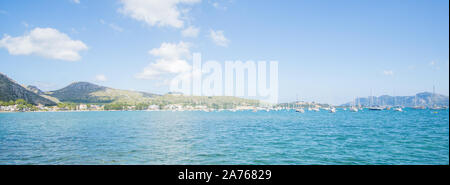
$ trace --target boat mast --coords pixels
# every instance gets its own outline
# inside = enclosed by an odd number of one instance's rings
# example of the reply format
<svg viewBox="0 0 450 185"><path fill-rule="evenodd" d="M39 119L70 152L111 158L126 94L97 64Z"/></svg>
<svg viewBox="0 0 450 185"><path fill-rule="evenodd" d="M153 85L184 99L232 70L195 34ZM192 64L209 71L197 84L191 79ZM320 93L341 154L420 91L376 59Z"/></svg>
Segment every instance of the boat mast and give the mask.
<svg viewBox="0 0 450 185"><path fill-rule="evenodd" d="M433 91L431 103L432 103L432 107L436 106L435 105L434 101L435 97L435 87L433 84Z"/></svg>
<svg viewBox="0 0 450 185"><path fill-rule="evenodd" d="M397 105L397 96L395 94L395 89L393 90L394 102L394 107L398 106Z"/></svg>
<svg viewBox="0 0 450 185"><path fill-rule="evenodd" d="M414 105L416 108L417 106L417 94L415 94Z"/></svg>

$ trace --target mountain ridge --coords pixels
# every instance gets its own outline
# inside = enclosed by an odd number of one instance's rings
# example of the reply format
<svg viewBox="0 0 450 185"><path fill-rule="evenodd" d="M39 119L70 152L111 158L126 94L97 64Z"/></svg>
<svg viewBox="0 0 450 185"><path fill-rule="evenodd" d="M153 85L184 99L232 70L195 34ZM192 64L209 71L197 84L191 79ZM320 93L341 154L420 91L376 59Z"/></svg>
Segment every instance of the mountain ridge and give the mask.
<svg viewBox="0 0 450 185"><path fill-rule="evenodd" d="M355 100L341 105L342 106L349 106L354 104L358 105L359 104L363 106L405 106L409 107L418 106L449 106L449 97L444 95L435 93L427 92L421 92L411 96L394 96L384 95L378 96L360 97Z"/></svg>
<svg viewBox="0 0 450 185"><path fill-rule="evenodd" d="M111 103L115 101L130 102L138 102L158 95L149 93L136 91L122 90L98 85L88 82L74 82L65 87L57 90L45 92L46 95L54 97L63 102L88 103Z"/></svg>
<svg viewBox="0 0 450 185"><path fill-rule="evenodd" d="M2 73L0 73L0 101L14 101L18 99L22 99L28 102L29 103L36 105L40 104L47 105L56 105L56 103L29 90L12 79Z"/></svg>

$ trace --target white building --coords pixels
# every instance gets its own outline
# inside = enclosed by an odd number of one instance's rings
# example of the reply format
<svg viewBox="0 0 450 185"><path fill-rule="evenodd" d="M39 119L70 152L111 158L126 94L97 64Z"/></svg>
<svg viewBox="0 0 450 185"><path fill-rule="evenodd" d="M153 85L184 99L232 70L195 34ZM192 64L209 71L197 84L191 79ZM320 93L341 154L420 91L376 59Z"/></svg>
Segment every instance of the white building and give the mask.
<svg viewBox="0 0 450 185"><path fill-rule="evenodd" d="M148 110L159 110L160 109L159 105L149 105L147 109Z"/></svg>
<svg viewBox="0 0 450 185"><path fill-rule="evenodd" d="M78 110L87 110L88 108L86 104L81 104L78 106Z"/></svg>

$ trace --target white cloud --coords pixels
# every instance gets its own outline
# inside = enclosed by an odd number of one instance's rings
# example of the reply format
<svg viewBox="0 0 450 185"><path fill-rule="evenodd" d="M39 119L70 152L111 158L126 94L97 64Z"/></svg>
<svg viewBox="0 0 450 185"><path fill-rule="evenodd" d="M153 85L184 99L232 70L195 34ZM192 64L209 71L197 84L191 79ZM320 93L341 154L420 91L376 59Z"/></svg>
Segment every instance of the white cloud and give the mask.
<svg viewBox="0 0 450 185"><path fill-rule="evenodd" d="M80 0L71 0L73 3L80 4Z"/></svg>
<svg viewBox="0 0 450 185"><path fill-rule="evenodd" d="M116 31L121 32L123 32L123 28L113 23L111 23L110 22L109 27Z"/></svg>
<svg viewBox="0 0 450 185"><path fill-rule="evenodd" d="M185 29L181 32L182 34L182 36L187 37L197 37L199 32L199 28L193 26L189 26L189 27Z"/></svg>
<svg viewBox="0 0 450 185"><path fill-rule="evenodd" d="M387 76L391 76L395 73L391 70L385 70L384 69L383 74Z"/></svg>
<svg viewBox="0 0 450 185"><path fill-rule="evenodd" d="M190 43L180 42L178 44L174 43L162 43L160 47L150 50L149 53L154 56L159 58L154 62L150 63L142 72L137 74L136 77L140 79L155 79L162 76L166 75L183 73L190 71L192 67L186 60L191 58L190 47Z"/></svg>
<svg viewBox="0 0 450 185"><path fill-rule="evenodd" d="M79 52L83 50L87 50L88 48L82 41L78 40L73 40L66 35L53 28L35 28L30 32L23 35L24 36L12 37L5 34L3 38L0 41L0 48L6 48L11 55L29 55L33 54L41 56L48 58L55 59L70 61L76 61L81 59Z"/></svg>
<svg viewBox="0 0 450 185"><path fill-rule="evenodd" d="M220 4L219 1L215 0L216 1L209 0L209 4L210 4L215 8L221 10L227 10L227 7L222 4L224 4L227 3L222 1ZM232 1L227 2L229 3Z"/></svg>
<svg viewBox="0 0 450 185"><path fill-rule="evenodd" d="M99 82L103 82L107 81L107 77L105 75L101 74L97 75L96 75L95 79L97 79L95 80Z"/></svg>
<svg viewBox="0 0 450 185"><path fill-rule="evenodd" d="M215 30L210 30L210 34L209 36L215 44L216 44L220 46L227 47L230 41L224 36L224 32L221 30L213 31Z"/></svg>
<svg viewBox="0 0 450 185"><path fill-rule="evenodd" d="M107 25L112 29L118 32L123 32L124 30L123 28L113 23L108 23L106 22L102 19L100 19L100 23L106 25Z"/></svg>
<svg viewBox="0 0 450 185"><path fill-rule="evenodd" d="M136 20L144 22L151 26L171 26L177 28L183 28L184 22L181 17L187 12L179 9L179 4L186 4L188 5L198 3L202 0L121 0L122 6L118 11L123 14L131 17Z"/></svg>

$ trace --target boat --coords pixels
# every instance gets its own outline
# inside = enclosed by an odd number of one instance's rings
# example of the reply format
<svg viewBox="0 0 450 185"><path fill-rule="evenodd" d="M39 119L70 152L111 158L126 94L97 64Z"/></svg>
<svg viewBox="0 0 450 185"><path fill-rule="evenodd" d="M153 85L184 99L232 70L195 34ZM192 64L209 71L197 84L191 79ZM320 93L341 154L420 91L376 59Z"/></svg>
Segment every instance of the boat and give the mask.
<svg viewBox="0 0 450 185"><path fill-rule="evenodd" d="M296 109L296 112L303 113L305 112L303 108L300 108Z"/></svg>
<svg viewBox="0 0 450 185"><path fill-rule="evenodd" d="M332 107L333 108L330 108L329 112L332 113L336 113L336 108Z"/></svg>
<svg viewBox="0 0 450 185"><path fill-rule="evenodd" d="M430 107L431 110L438 110L445 109L445 108L437 106Z"/></svg>
<svg viewBox="0 0 450 185"><path fill-rule="evenodd" d="M321 110L318 108L312 108L313 111L318 112Z"/></svg>
<svg viewBox="0 0 450 185"><path fill-rule="evenodd" d="M373 99L372 90L371 88L371 93L369 99L370 97L369 102L369 107L367 107L368 110L379 111L383 110L383 108L378 106L372 106L374 100Z"/></svg>
<svg viewBox="0 0 450 185"><path fill-rule="evenodd" d="M442 107L441 107L437 105L436 106L434 99L435 101L435 88L433 85L433 89L432 100L431 98L432 104L431 102L432 106L429 108L432 110L436 110L447 109Z"/></svg>
<svg viewBox="0 0 450 185"><path fill-rule="evenodd" d="M397 107L392 110L399 112L403 112L403 109L401 107Z"/></svg>
<svg viewBox="0 0 450 185"><path fill-rule="evenodd" d="M351 112L358 112L359 111L358 108L357 108L354 106L353 105L350 109Z"/></svg>
<svg viewBox="0 0 450 185"><path fill-rule="evenodd" d="M414 100L414 107L411 108L416 109L425 109L425 106L418 106L417 103L417 95L416 93Z"/></svg>
<svg viewBox="0 0 450 185"><path fill-rule="evenodd" d="M368 107L368 110L380 111L384 109L381 107Z"/></svg>
<svg viewBox="0 0 450 185"><path fill-rule="evenodd" d="M415 106L411 108L415 109L419 109L420 110L425 109L425 106Z"/></svg>

